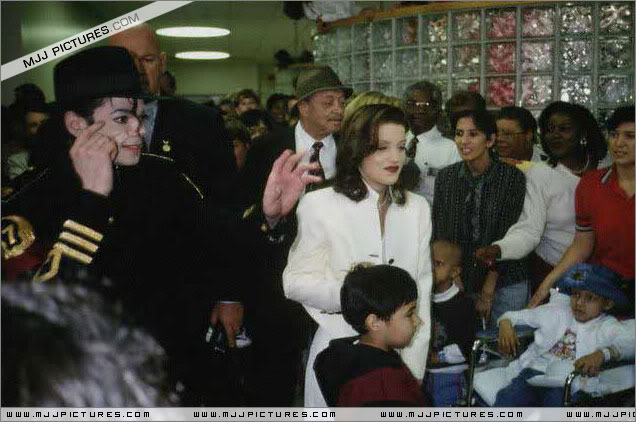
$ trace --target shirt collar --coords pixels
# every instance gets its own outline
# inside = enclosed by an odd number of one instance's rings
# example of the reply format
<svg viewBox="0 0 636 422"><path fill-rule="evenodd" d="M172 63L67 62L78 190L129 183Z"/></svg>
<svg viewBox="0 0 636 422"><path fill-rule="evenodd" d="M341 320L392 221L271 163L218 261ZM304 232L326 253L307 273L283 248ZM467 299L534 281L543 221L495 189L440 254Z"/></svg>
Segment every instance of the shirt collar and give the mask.
<svg viewBox="0 0 636 422"><path fill-rule="evenodd" d="M330 142L334 142L333 134L330 134L325 137L321 139L316 139L314 138L304 130L303 126L300 120L296 126L296 135L300 137L303 141L303 143L307 143L311 146L314 143L318 141L323 142L326 148Z"/></svg>
<svg viewBox="0 0 636 422"><path fill-rule="evenodd" d="M372 202L373 204L377 204L379 200L380 197L378 192L377 192L368 184L362 179L363 182L367 189L368 194L367 195L364 200ZM391 187L386 187L388 188L389 200L389 205L393 205L393 201L391 193Z"/></svg>
<svg viewBox="0 0 636 422"><path fill-rule="evenodd" d="M441 133L437 128L437 126L432 126L434 127L430 130L422 133L417 136L418 141L433 140L439 139L441 136L442 138Z"/></svg>
<svg viewBox="0 0 636 422"><path fill-rule="evenodd" d="M619 185L617 176L617 172L614 164L611 167L603 169L601 174L600 183L601 187L607 187L614 192L619 196L627 200L634 200L634 195L628 196L626 192Z"/></svg>
<svg viewBox="0 0 636 422"><path fill-rule="evenodd" d="M459 169L459 177L471 181L478 181L481 179L488 180L491 176L493 174L493 170L496 166L499 161L491 156L491 163L486 172L479 176L473 177L465 161L463 161Z"/></svg>
<svg viewBox="0 0 636 422"><path fill-rule="evenodd" d="M573 315L572 317L577 327L579 327L584 328L589 327L600 321L604 319L605 315L606 314L602 313L601 314L593 319L590 320L585 322L579 322L575 320Z"/></svg>
<svg viewBox="0 0 636 422"><path fill-rule="evenodd" d="M376 204L379 199L379 193L377 192L368 184L362 179L363 182L367 189L368 194L366 198L367 199L372 201Z"/></svg>
<svg viewBox="0 0 636 422"><path fill-rule="evenodd" d="M613 169L614 171L614 166L610 166L612 167L607 168L605 172L602 175L600 181L602 185L605 185L612 181L616 178Z"/></svg>
<svg viewBox="0 0 636 422"><path fill-rule="evenodd" d="M449 300L459 293L459 288L453 283L446 291L439 293L434 293L433 296L432 301L435 303L445 302Z"/></svg>

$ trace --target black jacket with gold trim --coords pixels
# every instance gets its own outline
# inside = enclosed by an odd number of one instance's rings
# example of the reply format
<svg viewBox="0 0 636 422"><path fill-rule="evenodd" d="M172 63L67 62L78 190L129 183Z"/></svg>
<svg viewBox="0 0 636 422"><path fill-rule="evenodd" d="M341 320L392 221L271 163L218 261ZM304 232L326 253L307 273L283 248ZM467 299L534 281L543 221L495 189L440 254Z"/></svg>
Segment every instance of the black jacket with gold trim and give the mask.
<svg viewBox="0 0 636 422"><path fill-rule="evenodd" d="M63 160L55 167L48 169L3 202L3 253L6 257L10 251L20 256L19 245L11 243L5 235L5 229L13 230L17 228L12 215L31 225L35 241L53 246L35 278L43 281L68 271L82 272L91 274L90 280L103 280L104 275L113 285L108 290L121 299L127 310L158 337L171 343L204 333L213 302L218 299L231 300L242 296L240 289L246 286L231 282L240 274L237 249L244 230L254 230L240 212L224 210L215 206L213 200L206 200L187 176L177 170L170 159L143 153L138 165L114 168L114 187L108 198L83 190L68 158Z"/></svg>

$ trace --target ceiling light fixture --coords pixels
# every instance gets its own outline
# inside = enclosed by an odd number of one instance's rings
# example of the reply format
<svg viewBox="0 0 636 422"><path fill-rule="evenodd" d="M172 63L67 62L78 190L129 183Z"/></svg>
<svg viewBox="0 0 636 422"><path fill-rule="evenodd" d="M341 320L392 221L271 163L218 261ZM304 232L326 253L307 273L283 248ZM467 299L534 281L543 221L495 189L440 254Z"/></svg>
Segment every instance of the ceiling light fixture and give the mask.
<svg viewBox="0 0 636 422"><path fill-rule="evenodd" d="M229 53L218 51L188 51L186 52L180 52L175 54L176 58L184 59L197 60L212 60L225 59L230 57Z"/></svg>
<svg viewBox="0 0 636 422"><path fill-rule="evenodd" d="M173 37L190 37L195 38L218 37L225 36L231 33L229 30L224 28L210 27L170 27L159 29L155 32L159 35Z"/></svg>

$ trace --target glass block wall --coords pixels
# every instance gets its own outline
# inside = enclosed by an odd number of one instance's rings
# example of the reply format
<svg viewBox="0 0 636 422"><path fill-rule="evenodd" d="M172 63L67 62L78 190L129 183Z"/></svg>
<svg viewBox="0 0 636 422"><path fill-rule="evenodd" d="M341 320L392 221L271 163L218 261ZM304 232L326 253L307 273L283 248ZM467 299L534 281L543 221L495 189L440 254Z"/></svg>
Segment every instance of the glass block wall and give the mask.
<svg viewBox="0 0 636 422"><path fill-rule="evenodd" d="M359 92L372 89L401 97L407 85L419 80L429 80L439 85L446 99L455 90L473 90L482 93L490 108L519 104L538 114L550 101L561 100L586 105L603 120L609 110L620 104L634 102L634 2L608 2L542 3L460 10L396 18L335 28L328 33L314 37L314 55L316 64L330 65L344 82Z"/></svg>

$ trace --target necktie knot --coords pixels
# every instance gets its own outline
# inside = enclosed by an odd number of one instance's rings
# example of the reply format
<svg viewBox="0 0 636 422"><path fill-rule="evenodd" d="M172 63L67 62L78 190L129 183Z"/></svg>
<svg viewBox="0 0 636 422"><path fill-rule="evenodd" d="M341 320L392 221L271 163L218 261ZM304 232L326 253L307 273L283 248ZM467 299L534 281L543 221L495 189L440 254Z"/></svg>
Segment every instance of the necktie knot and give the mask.
<svg viewBox="0 0 636 422"><path fill-rule="evenodd" d="M320 149L325 145L321 142L315 142L312 146L313 151L312 154L310 158L310 162L313 162L318 160L320 152Z"/></svg>
<svg viewBox="0 0 636 422"><path fill-rule="evenodd" d="M315 142L312 146L313 151L310 158L310 163L318 162L318 169L310 170L309 174L320 176L324 182L325 178L324 171L321 164L319 159L320 151L324 144L320 142ZM307 191L311 191L317 187L317 183L312 183L307 187Z"/></svg>

